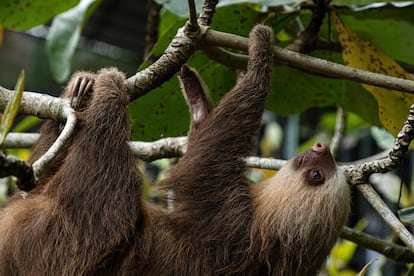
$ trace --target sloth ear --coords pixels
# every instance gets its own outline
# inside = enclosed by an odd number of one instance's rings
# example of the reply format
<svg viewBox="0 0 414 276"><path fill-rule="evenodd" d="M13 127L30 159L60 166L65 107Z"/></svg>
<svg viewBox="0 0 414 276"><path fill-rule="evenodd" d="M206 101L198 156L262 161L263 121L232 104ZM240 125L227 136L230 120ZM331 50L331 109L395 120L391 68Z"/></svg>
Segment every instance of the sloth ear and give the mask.
<svg viewBox="0 0 414 276"><path fill-rule="evenodd" d="M195 70L190 68L185 63L181 69L179 73L179 78L183 92L185 98L190 110L191 122L190 129L197 129L200 125L206 119L213 108L213 106L210 98L204 84L199 76Z"/></svg>

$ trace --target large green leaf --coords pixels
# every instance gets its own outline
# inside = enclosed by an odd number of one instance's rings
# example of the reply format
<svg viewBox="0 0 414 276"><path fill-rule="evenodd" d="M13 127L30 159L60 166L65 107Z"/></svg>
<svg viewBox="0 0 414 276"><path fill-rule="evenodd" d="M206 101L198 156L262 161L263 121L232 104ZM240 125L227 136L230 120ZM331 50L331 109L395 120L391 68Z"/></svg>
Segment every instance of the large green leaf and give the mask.
<svg viewBox="0 0 414 276"><path fill-rule="evenodd" d="M0 0L0 25L8 29L23 30L45 23L55 15L64 11L76 5L80 0L40 0L36 1L28 0Z"/></svg>
<svg viewBox="0 0 414 276"><path fill-rule="evenodd" d="M62 82L68 79L71 72L71 61L80 37L81 29L91 7L96 7L95 3L100 2L95 0L82 0L77 6L55 17L47 37L47 50L49 59L49 63L53 74L57 82Z"/></svg>

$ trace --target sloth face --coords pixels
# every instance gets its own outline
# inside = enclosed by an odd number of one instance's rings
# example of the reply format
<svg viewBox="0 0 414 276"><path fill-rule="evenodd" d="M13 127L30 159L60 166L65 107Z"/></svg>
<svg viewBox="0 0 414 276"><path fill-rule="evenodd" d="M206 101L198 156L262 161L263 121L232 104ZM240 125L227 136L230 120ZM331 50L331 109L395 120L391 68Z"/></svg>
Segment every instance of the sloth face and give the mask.
<svg viewBox="0 0 414 276"><path fill-rule="evenodd" d="M324 184L326 180L331 178L336 172L336 165L331 155L329 146L319 143L315 143L310 149L300 154L293 158L291 162L291 167L296 171L302 171L302 176L305 181L308 185L314 186L318 186Z"/></svg>

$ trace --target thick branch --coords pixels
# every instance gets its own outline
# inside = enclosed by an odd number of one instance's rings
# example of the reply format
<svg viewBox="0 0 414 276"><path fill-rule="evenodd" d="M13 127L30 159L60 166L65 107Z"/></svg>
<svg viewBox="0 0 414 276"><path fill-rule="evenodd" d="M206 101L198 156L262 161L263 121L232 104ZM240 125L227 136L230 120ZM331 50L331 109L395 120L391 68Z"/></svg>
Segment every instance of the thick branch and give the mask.
<svg viewBox="0 0 414 276"><path fill-rule="evenodd" d="M63 111L64 107L65 100L60 98L53 97L48 95L31 92L24 92L21 103L19 109L19 113L25 115L31 115L36 116L40 118L47 118L56 120L60 121L64 121L66 118ZM0 86L0 110L4 110L7 104L10 100L14 92Z"/></svg>

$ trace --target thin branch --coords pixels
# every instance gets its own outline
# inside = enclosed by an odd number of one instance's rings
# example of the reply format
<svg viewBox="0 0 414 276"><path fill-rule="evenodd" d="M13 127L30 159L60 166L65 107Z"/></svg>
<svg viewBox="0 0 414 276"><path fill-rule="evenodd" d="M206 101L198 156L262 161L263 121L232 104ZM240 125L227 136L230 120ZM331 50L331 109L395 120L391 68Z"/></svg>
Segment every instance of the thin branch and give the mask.
<svg viewBox="0 0 414 276"><path fill-rule="evenodd" d="M58 153L67 141L72 135L76 126L77 119L74 111L70 106L69 102L65 102L62 116L66 116L66 123L61 133L56 140L44 155L43 155L37 160L33 163L33 170L36 178L41 175L42 171L53 159Z"/></svg>
<svg viewBox="0 0 414 276"><path fill-rule="evenodd" d="M197 20L197 15L196 8L194 0L188 0L189 16L189 25L194 29L192 30L197 31L199 28Z"/></svg>
<svg viewBox="0 0 414 276"><path fill-rule="evenodd" d="M315 5L312 10L312 16L310 21L308 25L304 31L300 33L300 34L291 44L287 46L287 49L300 53L307 53L313 50L317 43L318 37L318 33L323 22L324 17L326 12L325 0L317 0Z"/></svg>
<svg viewBox="0 0 414 276"><path fill-rule="evenodd" d="M4 148L8 149L25 148L29 148L35 144L39 138L40 135L37 133L15 133L11 132L10 134L9 132L4 143Z"/></svg>
<svg viewBox="0 0 414 276"><path fill-rule="evenodd" d="M166 138L162 139L152 142L130 142L129 145L133 152L139 156L143 160L148 162L156 160L162 158L166 158L179 157L183 155L186 149L186 145L187 139L186 137L178 137L176 138Z"/></svg>
<svg viewBox="0 0 414 276"><path fill-rule="evenodd" d="M339 107L338 106L337 112L335 128L334 134L331 141L330 146L332 155L334 158L336 157L343 139L345 132L346 120L347 116L346 113L343 108Z"/></svg>
<svg viewBox="0 0 414 276"><path fill-rule="evenodd" d="M407 247L414 253L414 238L410 232L406 228L387 206L371 185L367 184L361 184L354 186L359 190L378 213L382 217L386 223L396 234Z"/></svg>
<svg viewBox="0 0 414 276"><path fill-rule="evenodd" d="M393 260L408 263L414 262L414 253L407 248L372 236L363 232L357 231L345 226L342 230L340 236L345 239L353 242L368 249L376 251Z"/></svg>
<svg viewBox="0 0 414 276"><path fill-rule="evenodd" d="M414 81L392 77L376 73L374 73L350 67L344 65L294 52L289 50L274 46L274 57L276 62L281 62L290 66L326 76L351 80L359 83L363 83L390 89L404 92L414 94ZM225 33L209 29L204 36L205 45L230 48L238 50L247 51L247 38L232 34Z"/></svg>
<svg viewBox="0 0 414 276"><path fill-rule="evenodd" d="M154 57L150 55L152 49L157 41L158 37L158 31L160 12L162 6L155 2L155 0L149 0L147 6L148 13L147 14L146 24L145 45L143 53L144 59L150 64L155 63Z"/></svg>
<svg viewBox="0 0 414 276"><path fill-rule="evenodd" d="M219 47L203 47L201 50L208 58L230 68L239 69L245 69L247 65L248 56L246 55L234 53L231 52Z"/></svg>
<svg viewBox="0 0 414 276"><path fill-rule="evenodd" d="M286 163L287 162L286 160L270 158L264 158L256 157L250 156L252 157L247 157L245 158L246 166L250 167L255 168L265 169L278 170L283 167Z"/></svg>

